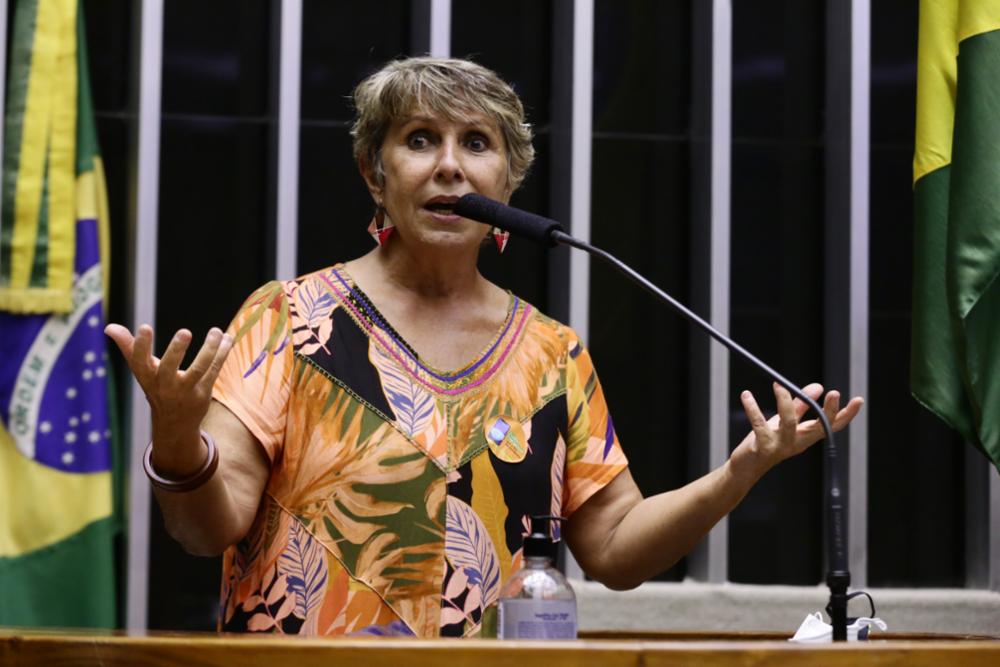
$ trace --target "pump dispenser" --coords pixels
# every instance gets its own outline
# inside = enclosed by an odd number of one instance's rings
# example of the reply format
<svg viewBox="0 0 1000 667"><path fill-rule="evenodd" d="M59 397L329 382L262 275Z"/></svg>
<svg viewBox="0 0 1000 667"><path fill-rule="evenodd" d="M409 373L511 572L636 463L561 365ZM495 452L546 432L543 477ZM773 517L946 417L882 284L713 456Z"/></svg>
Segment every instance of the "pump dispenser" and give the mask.
<svg viewBox="0 0 1000 667"><path fill-rule="evenodd" d="M550 521L564 519L556 516L531 516L531 533L523 540L523 567L511 577L501 590L498 607L498 637L502 639L575 639L577 634L576 597L565 577L554 565L558 545L550 536L548 528Z"/></svg>

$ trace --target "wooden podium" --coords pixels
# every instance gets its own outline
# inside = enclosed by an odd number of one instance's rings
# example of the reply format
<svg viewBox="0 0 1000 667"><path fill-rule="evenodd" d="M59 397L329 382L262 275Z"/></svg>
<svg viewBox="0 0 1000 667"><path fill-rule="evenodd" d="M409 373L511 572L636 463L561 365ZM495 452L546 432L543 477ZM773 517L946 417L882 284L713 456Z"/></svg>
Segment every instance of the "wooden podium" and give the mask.
<svg viewBox="0 0 1000 667"><path fill-rule="evenodd" d="M616 667L648 667L675 665L832 665L837 666L900 665L911 667L950 665L994 667L1000 664L1000 640L988 637L882 634L872 641L818 645L790 644L786 635L766 633L588 633L579 640L555 642L479 640L425 640L390 638L316 638L157 632L141 636L110 632L24 630L0 628L0 667L57 667L61 665L99 665L103 667L181 665L212 667L235 665L249 667L328 667L337 665L367 667L427 667L464 665L510 667L568 667L606 665Z"/></svg>

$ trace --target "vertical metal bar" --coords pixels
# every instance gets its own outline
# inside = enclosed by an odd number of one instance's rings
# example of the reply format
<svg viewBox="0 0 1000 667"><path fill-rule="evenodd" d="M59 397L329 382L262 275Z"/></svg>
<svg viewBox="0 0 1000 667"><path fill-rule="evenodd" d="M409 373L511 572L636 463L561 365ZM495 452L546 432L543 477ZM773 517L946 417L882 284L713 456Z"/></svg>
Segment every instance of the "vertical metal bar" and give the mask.
<svg viewBox="0 0 1000 667"><path fill-rule="evenodd" d="M867 395L868 382L869 318L869 169L870 149L869 126L870 92L870 48L871 0L852 0L851 12L850 67L850 253L849 257L850 275L850 339L848 396ZM850 426L850 447L848 475L849 503L848 557L853 586L860 587L867 586L868 441L867 436L867 411L862 411Z"/></svg>
<svg viewBox="0 0 1000 667"><path fill-rule="evenodd" d="M590 242L592 127L594 0L575 0L573 8L572 75L572 102L570 188L570 231L575 237ZM569 255L569 324L586 343L589 328L590 268L589 255L577 252ZM570 578L583 579L583 571L567 550L566 573Z"/></svg>
<svg viewBox="0 0 1000 667"><path fill-rule="evenodd" d="M277 279L289 279L297 276L297 239L300 97L303 5L301 0L281 0L278 116L277 149L277 183L275 269Z"/></svg>
<svg viewBox="0 0 1000 667"><path fill-rule="evenodd" d="M732 18L731 0L714 0L710 3L695 3L692 16L691 212L691 302L719 331L728 332L730 319L730 233ZM692 421L688 458L688 476L695 479L724 464L729 454L729 356L725 348L697 332L690 342L692 371L689 385L691 393L689 409ZM687 557L687 576L695 580L722 583L728 579L728 517L724 517Z"/></svg>
<svg viewBox="0 0 1000 667"><path fill-rule="evenodd" d="M570 187L570 231L576 238L589 242L591 235L590 215L591 207L592 94L594 18L594 0L575 0L573 17L572 112L571 138L572 152ZM569 323L586 341L589 327L590 267L589 254L573 252L570 256L570 290Z"/></svg>
<svg viewBox="0 0 1000 667"><path fill-rule="evenodd" d="M430 55L443 58L450 57L451 47L451 0L431 0L430 21Z"/></svg>
<svg viewBox="0 0 1000 667"><path fill-rule="evenodd" d="M133 189L131 199L135 206L130 212L134 237L132 244L132 331L144 323L155 326L160 127L163 13L163 0L143 0L140 10L138 81L138 113L135 142L136 150L132 157ZM150 488L141 467L142 453L151 436L149 408L144 395L136 382L130 382L128 413L130 429L128 547L126 627L130 630L144 630L147 625Z"/></svg>
<svg viewBox="0 0 1000 667"><path fill-rule="evenodd" d="M868 354L869 225L868 220L869 158L870 0L853 0L843 3L828 3L826 15L825 168L825 239L824 318L827 334L824 340L824 378L826 386L840 390L845 397L867 394ZM854 586L864 586L867 578L867 413L863 411L837 439L839 454L847 460L848 518L848 565Z"/></svg>
<svg viewBox="0 0 1000 667"><path fill-rule="evenodd" d="M710 263L711 269L709 322L727 335L730 327L731 162L732 66L732 0L713 0L712 25L710 168ZM709 445L708 468L714 469L724 464L729 454L729 353L723 346L712 344L709 353ZM707 582L724 583L728 577L728 516L711 530L705 541Z"/></svg>

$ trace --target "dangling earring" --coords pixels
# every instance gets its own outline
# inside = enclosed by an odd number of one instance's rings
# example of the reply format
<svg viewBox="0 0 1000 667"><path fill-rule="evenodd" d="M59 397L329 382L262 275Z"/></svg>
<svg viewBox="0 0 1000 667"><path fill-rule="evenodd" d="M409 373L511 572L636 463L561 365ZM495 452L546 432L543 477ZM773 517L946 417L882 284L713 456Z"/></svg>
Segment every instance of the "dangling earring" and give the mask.
<svg viewBox="0 0 1000 667"><path fill-rule="evenodd" d="M367 229L368 233L372 236L379 247L383 246L394 230L394 226L392 222L386 214L386 210L381 202L377 203L375 213Z"/></svg>
<svg viewBox="0 0 1000 667"><path fill-rule="evenodd" d="M509 239L509 232L493 226L492 233L500 254L504 252L506 246Z"/></svg>

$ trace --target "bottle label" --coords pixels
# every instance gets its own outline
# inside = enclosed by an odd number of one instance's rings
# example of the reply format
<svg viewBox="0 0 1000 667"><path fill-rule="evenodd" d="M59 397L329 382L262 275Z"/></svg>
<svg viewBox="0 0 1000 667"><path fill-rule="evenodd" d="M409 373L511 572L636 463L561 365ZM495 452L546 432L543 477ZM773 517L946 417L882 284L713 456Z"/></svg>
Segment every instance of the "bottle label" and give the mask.
<svg viewBox="0 0 1000 667"><path fill-rule="evenodd" d="M576 602L572 600L505 599L500 602L498 612L498 638L503 639L575 639L577 635Z"/></svg>

